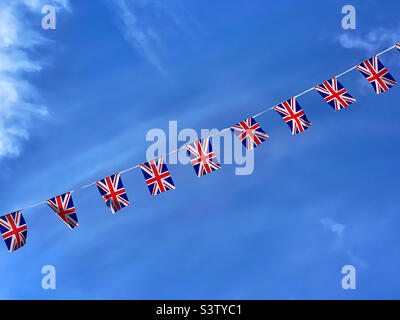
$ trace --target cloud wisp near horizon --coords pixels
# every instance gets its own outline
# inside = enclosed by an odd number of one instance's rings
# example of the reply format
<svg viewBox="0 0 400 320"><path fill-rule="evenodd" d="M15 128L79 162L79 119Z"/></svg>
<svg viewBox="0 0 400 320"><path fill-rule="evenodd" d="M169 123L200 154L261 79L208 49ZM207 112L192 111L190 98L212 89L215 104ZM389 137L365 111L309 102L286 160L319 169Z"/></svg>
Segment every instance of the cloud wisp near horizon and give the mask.
<svg viewBox="0 0 400 320"><path fill-rule="evenodd" d="M42 0L19 0L0 3L0 159L6 156L17 156L21 153L23 141L29 139L30 124L33 119L42 119L48 115L47 107L41 102L40 94L34 85L25 79L25 74L33 72L40 72L47 63L31 57L37 47L49 45L50 41L39 32L39 23L35 24L28 18L28 14L35 14L40 22L41 7L46 2ZM68 0L58 0L53 3L60 9L70 9Z"/></svg>

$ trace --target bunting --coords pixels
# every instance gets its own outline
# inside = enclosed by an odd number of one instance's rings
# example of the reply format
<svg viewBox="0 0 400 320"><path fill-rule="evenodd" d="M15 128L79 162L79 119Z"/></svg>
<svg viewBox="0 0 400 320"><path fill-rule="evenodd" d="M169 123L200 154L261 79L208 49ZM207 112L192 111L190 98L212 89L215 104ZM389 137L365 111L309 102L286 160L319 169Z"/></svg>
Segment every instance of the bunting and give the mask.
<svg viewBox="0 0 400 320"><path fill-rule="evenodd" d="M305 114L300 105L296 100L296 98L292 98L274 107L275 110L280 114L283 119L289 126L293 135L300 133L308 129L308 127L312 126L308 120Z"/></svg>
<svg viewBox="0 0 400 320"><path fill-rule="evenodd" d="M72 229L78 226L78 220L75 208L73 202L72 197L70 192L59 196L46 201L49 206L61 219L70 229Z"/></svg>
<svg viewBox="0 0 400 320"><path fill-rule="evenodd" d="M231 129L238 138L248 150L252 150L259 145L264 141L268 139L269 137L260 126L253 118L249 118L231 127Z"/></svg>
<svg viewBox="0 0 400 320"><path fill-rule="evenodd" d="M175 189L175 186L169 171L164 161L163 157L161 157L156 160L152 160L148 162L141 164L140 167L144 176L150 192L152 196L154 196L160 193Z"/></svg>
<svg viewBox="0 0 400 320"><path fill-rule="evenodd" d="M371 84L374 88L377 94L379 94L388 90L396 84L395 80L386 68L380 61L376 55L357 66L357 68Z"/></svg>
<svg viewBox="0 0 400 320"><path fill-rule="evenodd" d="M341 109L346 108L352 103L356 101L347 91L343 86L337 79L338 78L334 78L325 82L324 82L318 86L314 86L317 91L330 106L336 111Z"/></svg>
<svg viewBox="0 0 400 320"><path fill-rule="evenodd" d="M104 179L100 180L96 183L99 191L103 198L106 204L111 210L113 214L125 207L130 205L128 198L119 173L118 173Z"/></svg>
<svg viewBox="0 0 400 320"><path fill-rule="evenodd" d="M0 228L1 234L10 253L20 248L26 244L27 232L27 226L24 218L20 210L16 212L11 213L4 216L0 217Z"/></svg>
<svg viewBox="0 0 400 320"><path fill-rule="evenodd" d="M332 78L299 94L294 97L261 112L221 131L231 130L248 150L253 150L263 142L269 139L269 137L254 118L274 109L288 125L293 135L303 132L312 126L305 113L297 100L298 97L312 90L316 90L322 97L335 111L346 108L357 100L341 85L337 78L357 68L371 84L377 94L387 91L397 83L386 67L379 61L378 56L394 48L400 49L400 42L388 49ZM141 169L146 183L152 196L175 189L174 183L163 157L159 157L79 188L78 190L86 188L96 184L104 201L114 214L125 207L130 205L126 191L121 178L121 174L137 168ZM23 209L0 217L0 231L7 247L10 252L17 250L26 244L27 232L27 225L21 212L47 202L50 207L63 221L71 229L78 227L78 220L71 194L77 190L66 193ZM211 135L193 143L183 146L189 156L197 177L219 170L221 166L211 145ZM180 149L172 151L177 153Z"/></svg>
<svg viewBox="0 0 400 320"><path fill-rule="evenodd" d="M191 162L198 177L202 177L204 175L212 172L221 168L216 156L212 149L211 140L208 136L187 146L186 147L188 155L190 156Z"/></svg>

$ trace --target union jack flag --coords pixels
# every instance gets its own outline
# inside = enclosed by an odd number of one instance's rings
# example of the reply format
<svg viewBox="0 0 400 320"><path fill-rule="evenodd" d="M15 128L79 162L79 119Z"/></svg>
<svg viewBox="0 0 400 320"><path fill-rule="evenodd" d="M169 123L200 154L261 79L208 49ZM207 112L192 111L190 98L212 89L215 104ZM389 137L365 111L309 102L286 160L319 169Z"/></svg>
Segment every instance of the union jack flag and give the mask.
<svg viewBox="0 0 400 320"><path fill-rule="evenodd" d="M388 90L397 83L395 80L386 68L380 61L376 56L365 61L356 67L371 84L374 88L377 94L379 94Z"/></svg>
<svg viewBox="0 0 400 320"><path fill-rule="evenodd" d="M347 107L352 103L353 103L357 100L351 96L339 81L335 78L324 82L318 86L315 86L315 88L329 105L335 110L339 110Z"/></svg>
<svg viewBox="0 0 400 320"><path fill-rule="evenodd" d="M212 151L212 147L210 137L207 137L186 146L187 152L191 159L191 162L198 177L202 177L204 175L216 170L220 169L221 167L216 157L216 154Z"/></svg>
<svg viewBox="0 0 400 320"><path fill-rule="evenodd" d="M98 187L99 191L107 205L111 210L113 214L125 207L130 205L128 198L119 173L116 174L96 182Z"/></svg>
<svg viewBox="0 0 400 320"><path fill-rule="evenodd" d="M58 196L46 201L50 208L54 210L54 211L67 225L71 229L72 229L78 226L78 220L76 212L70 192L65 194Z"/></svg>
<svg viewBox="0 0 400 320"><path fill-rule="evenodd" d="M280 114L283 119L289 126L293 135L305 131L308 127L313 126L308 120L305 114L300 105L295 98L292 98L278 105L273 108Z"/></svg>
<svg viewBox="0 0 400 320"><path fill-rule="evenodd" d="M27 226L24 218L20 210L16 212L11 213L4 216L0 217L0 229L3 238L8 248L9 252L12 252L20 248L26 244L27 232Z"/></svg>
<svg viewBox="0 0 400 320"><path fill-rule="evenodd" d="M141 164L140 167L144 176L150 192L152 196L154 196L160 193L170 190L175 189L175 187L171 176L166 164L165 164L162 156L156 160L152 160L148 162Z"/></svg>
<svg viewBox="0 0 400 320"><path fill-rule="evenodd" d="M264 141L270 137L263 131L263 130L257 122L253 118L249 118L231 127L231 129L238 138L248 150L252 150L259 145Z"/></svg>
<svg viewBox="0 0 400 320"><path fill-rule="evenodd" d="M400 51L400 43L397 43L396 45L397 49L399 49Z"/></svg>

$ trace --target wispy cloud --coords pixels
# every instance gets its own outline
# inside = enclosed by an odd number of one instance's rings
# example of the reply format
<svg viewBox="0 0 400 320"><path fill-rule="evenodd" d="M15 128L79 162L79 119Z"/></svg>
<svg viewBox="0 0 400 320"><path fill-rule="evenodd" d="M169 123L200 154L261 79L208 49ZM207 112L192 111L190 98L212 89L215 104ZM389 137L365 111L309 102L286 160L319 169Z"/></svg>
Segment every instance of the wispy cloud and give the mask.
<svg viewBox="0 0 400 320"><path fill-rule="evenodd" d="M329 218L325 218L320 220L324 227L325 227L331 231L337 236L339 240L342 240L344 231L345 229L345 225L338 223L333 220Z"/></svg>
<svg viewBox="0 0 400 320"><path fill-rule="evenodd" d="M333 233L336 237L337 241L335 245L335 249L344 250L346 255L351 262L357 266L360 266L364 268L368 267L366 262L354 252L351 248L351 244L349 243L346 244L344 240L344 232L347 227L343 224L339 223L330 218L324 218L320 220L320 221L325 228Z"/></svg>
<svg viewBox="0 0 400 320"><path fill-rule="evenodd" d="M175 29L185 32L187 31L182 18L178 8L174 7L174 1L164 1L132 0L106 0L110 7L115 13L117 17L117 22L126 39L131 43L134 48L162 73L165 74L166 72L159 52L165 49L165 43L166 31Z"/></svg>
<svg viewBox="0 0 400 320"><path fill-rule="evenodd" d="M39 102L39 95L32 84L24 80L24 75L28 72L39 72L43 67L42 63L31 58L29 53L38 46L47 44L49 41L39 34L40 23L36 23L34 27L27 17L28 13L37 14L39 20L42 6L46 4L52 4L61 9L70 9L68 0L57 0L46 2L42 0L15 0L1 3L0 6L0 158L7 156L16 156L20 154L21 150L21 141L28 139L30 123L31 118L36 116L45 117L47 113L46 107Z"/></svg>
<svg viewBox="0 0 400 320"><path fill-rule="evenodd" d="M349 249L347 252L347 254L348 256L355 265L360 266L363 268L368 268L368 266L366 262L357 255L351 250Z"/></svg>
<svg viewBox="0 0 400 320"><path fill-rule="evenodd" d="M69 0L22 0L22 3L26 5L30 10L34 11L41 10L42 7L46 5L51 5L55 7L56 9L60 9L70 11L71 9L70 5Z"/></svg>
<svg viewBox="0 0 400 320"><path fill-rule="evenodd" d="M340 35L336 37L336 41L337 41L345 48L354 49L364 49L369 53L373 53L379 50L394 44L400 41L400 26L396 28L388 28L380 27L363 34L355 34L347 32Z"/></svg>

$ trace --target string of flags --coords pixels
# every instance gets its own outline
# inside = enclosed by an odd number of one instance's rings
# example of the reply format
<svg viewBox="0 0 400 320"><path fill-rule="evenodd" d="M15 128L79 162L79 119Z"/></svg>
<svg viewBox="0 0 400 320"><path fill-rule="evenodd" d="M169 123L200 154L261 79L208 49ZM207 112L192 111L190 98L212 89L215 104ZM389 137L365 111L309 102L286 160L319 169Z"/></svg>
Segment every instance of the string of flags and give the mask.
<svg viewBox="0 0 400 320"><path fill-rule="evenodd" d="M144 176L144 178L149 189L151 195L154 196L158 194L166 191L175 189L175 186L167 166L164 162L164 157L157 158L159 159L149 161L149 162L141 164L140 167Z"/></svg>
<svg viewBox="0 0 400 320"><path fill-rule="evenodd" d="M129 200L120 175L136 168L140 168L151 195L155 196L166 191L175 189L175 185L163 157L159 157L115 174L77 189L17 211L0 217L0 232L10 253L26 245L27 233L27 224L21 212L41 204L46 203L70 229L78 228L78 218L72 197L72 193L96 184L102 198L113 214L131 204ZM398 83L379 59L378 56L396 48L400 51L400 42L377 54L373 57L320 84L305 91L279 104L219 132L219 134L227 130L231 130L247 150L252 150L270 138L256 121L255 118L268 111L275 110L289 127L292 135L300 133L312 126L300 104L297 100L298 97L315 89L329 105L336 111L348 107L357 100L341 85L337 78L355 69L359 70L366 79L372 86L377 94L387 91ZM171 154L185 148L197 177L201 177L214 171L219 170L221 166L212 148L211 135L169 153Z"/></svg>

